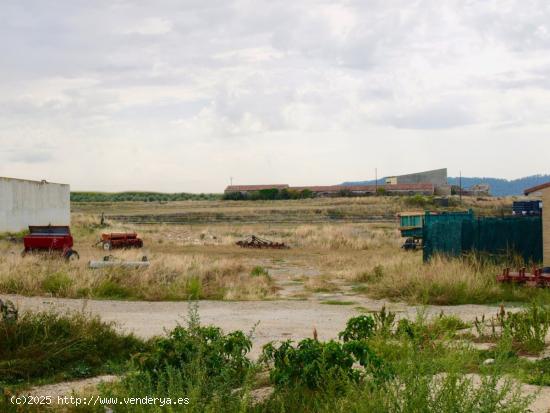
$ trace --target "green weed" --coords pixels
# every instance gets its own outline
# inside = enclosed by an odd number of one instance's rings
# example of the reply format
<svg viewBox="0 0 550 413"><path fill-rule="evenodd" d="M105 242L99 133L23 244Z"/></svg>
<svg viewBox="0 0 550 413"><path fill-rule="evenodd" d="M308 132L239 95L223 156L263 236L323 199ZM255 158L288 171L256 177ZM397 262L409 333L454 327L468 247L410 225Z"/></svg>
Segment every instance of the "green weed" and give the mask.
<svg viewBox="0 0 550 413"><path fill-rule="evenodd" d="M132 297L132 291L128 288L119 284L117 281L110 279L105 279L97 286L92 290L92 296L100 298L119 299L123 299Z"/></svg>
<svg viewBox="0 0 550 413"><path fill-rule="evenodd" d="M200 279L197 277L191 277L186 280L185 290L189 300L196 300L201 298L201 295L202 287Z"/></svg>
<svg viewBox="0 0 550 413"><path fill-rule="evenodd" d="M128 359L131 353L143 348L143 343L131 335L122 335L114 331L113 325L78 313L67 315L60 315L48 312L33 313L27 311L14 322L0 320L0 381L6 383L18 383L22 381L56 377L70 377L86 375L100 372L107 362L122 362Z"/></svg>
<svg viewBox="0 0 550 413"><path fill-rule="evenodd" d="M66 274L62 272L56 272L47 275L43 280L41 284L42 288L45 292L49 293L55 296L66 296L68 288L72 286L73 282L71 278Z"/></svg>
<svg viewBox="0 0 550 413"><path fill-rule="evenodd" d="M261 266L256 266L251 270L250 275L253 276L269 276L269 274L268 270Z"/></svg>

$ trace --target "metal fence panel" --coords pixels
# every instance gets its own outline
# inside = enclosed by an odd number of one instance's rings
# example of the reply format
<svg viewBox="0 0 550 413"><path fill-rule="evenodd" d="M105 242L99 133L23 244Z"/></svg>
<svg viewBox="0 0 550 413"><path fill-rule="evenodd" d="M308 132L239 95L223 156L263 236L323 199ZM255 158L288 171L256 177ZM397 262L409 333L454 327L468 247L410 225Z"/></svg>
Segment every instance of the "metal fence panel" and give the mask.
<svg viewBox="0 0 550 413"><path fill-rule="evenodd" d="M467 213L451 213L436 215L426 215L423 231L424 250L423 255L424 261L428 261L434 254L441 254L449 256L459 256L465 253L472 252L499 259L511 259L515 256L521 256L525 262L538 263L542 261L542 220L540 216L498 217L481 217L475 218L471 210Z"/></svg>

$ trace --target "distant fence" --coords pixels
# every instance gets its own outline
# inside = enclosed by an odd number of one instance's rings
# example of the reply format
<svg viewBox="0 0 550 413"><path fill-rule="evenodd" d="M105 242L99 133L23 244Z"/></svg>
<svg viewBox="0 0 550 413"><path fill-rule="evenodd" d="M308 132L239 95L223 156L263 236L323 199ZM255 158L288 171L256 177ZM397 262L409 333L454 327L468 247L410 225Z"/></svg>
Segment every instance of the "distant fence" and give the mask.
<svg viewBox="0 0 550 413"><path fill-rule="evenodd" d="M473 252L496 258L510 258L514 256L521 256L525 262L542 262L542 222L541 217L475 217L472 211L465 213L451 213L436 215L426 215L423 229L424 249L423 257L426 262L435 254L441 254L449 256L459 256L465 253Z"/></svg>

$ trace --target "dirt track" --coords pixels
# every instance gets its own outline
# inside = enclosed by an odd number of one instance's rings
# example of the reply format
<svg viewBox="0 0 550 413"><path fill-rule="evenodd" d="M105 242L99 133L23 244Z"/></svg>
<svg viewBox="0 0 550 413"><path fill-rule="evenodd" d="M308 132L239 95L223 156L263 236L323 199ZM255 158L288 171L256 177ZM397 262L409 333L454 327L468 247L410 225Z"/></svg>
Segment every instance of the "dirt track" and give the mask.
<svg viewBox="0 0 550 413"><path fill-rule="evenodd" d="M404 304L361 298L353 305L329 305L316 301L291 301L287 300L267 301L200 301L198 305L201 323L217 325L227 331L239 329L248 333L256 324L252 357L256 357L260 353L262 345L273 340L300 339L312 336L313 328L317 329L320 339L335 338L342 329L349 318L359 313L356 307L360 306L365 311L378 311L383 305L402 316L414 317L419 307L412 307ZM99 316L106 321L115 321L120 329L145 338L163 334L166 329L171 329L179 323L185 323L189 306L188 302L156 302L65 299L0 295L0 297L11 300L23 311L31 309L51 309L55 311L85 311ZM437 314L442 311L448 314L455 314L466 320L473 320L476 316L496 314L497 310L495 306L469 305L460 306L430 306L425 309L431 314Z"/></svg>
<svg viewBox="0 0 550 413"><path fill-rule="evenodd" d="M287 300L271 301L199 301L199 312L202 324L215 324L227 331L238 329L248 332L256 325L253 341L252 357L258 357L263 345L272 340L300 339L312 336L313 328L317 329L320 340L335 338L350 317L358 314L356 307L361 306L364 311L378 311L383 305L402 316L414 317L419 308L397 303L362 298L353 306L323 304L318 301L291 301ZM50 309L61 312L72 311L83 311L98 315L104 320L116 322L119 329L133 333L144 338L160 335L180 323L185 323L189 306L188 302L158 302L63 299L40 297L28 297L12 295L0 295L0 298L12 300L21 311ZM495 314L498 308L494 306L474 305L462 305L460 306L429 306L425 308L428 314L438 314L442 311L447 314L454 314L465 320L473 320L476 316ZM100 378L93 378L74 383L57 384L33 389L33 393L63 394L71 392L67 389L77 390L95 384ZM550 404L550 388L523 385L525 391L528 395L541 391L531 407L534 412L546 413Z"/></svg>

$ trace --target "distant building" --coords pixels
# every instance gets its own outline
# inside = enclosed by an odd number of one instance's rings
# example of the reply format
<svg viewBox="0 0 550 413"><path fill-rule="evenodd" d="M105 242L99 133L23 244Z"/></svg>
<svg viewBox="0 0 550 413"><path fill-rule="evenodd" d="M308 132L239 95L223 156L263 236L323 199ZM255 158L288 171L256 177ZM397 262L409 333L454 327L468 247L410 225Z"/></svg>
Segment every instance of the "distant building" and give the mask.
<svg viewBox="0 0 550 413"><path fill-rule="evenodd" d="M18 232L26 229L30 225L70 225L70 186L66 184L58 184L45 181L35 181L0 177L0 232Z"/></svg>
<svg viewBox="0 0 550 413"><path fill-rule="evenodd" d="M390 195L413 195L417 194L426 195L434 195L435 191L434 185L430 183L413 183L415 184L363 185L342 185L320 186L301 186L291 187L285 184L273 185L250 185L228 186L224 191L226 194L238 192L245 194L267 189L286 189L290 191L302 191L307 190L312 192L317 196L335 196L347 194L360 196L361 195L373 195L377 193L382 193Z"/></svg>
<svg viewBox="0 0 550 413"><path fill-rule="evenodd" d="M278 189L280 190L285 189L289 189L289 185L285 184L267 184L265 185L233 185L227 186L224 192L226 193L235 193L237 192L246 193L269 189Z"/></svg>
<svg viewBox="0 0 550 413"><path fill-rule="evenodd" d="M528 189L524 191L525 195L535 196L542 200L542 213L543 235L543 266L550 268L550 206L550 181L548 183L536 186Z"/></svg>
<svg viewBox="0 0 550 413"><path fill-rule="evenodd" d="M476 184L468 189L472 192L473 196L489 196L490 194L490 185L486 184Z"/></svg>
<svg viewBox="0 0 550 413"><path fill-rule="evenodd" d="M458 195L469 196L490 196L490 186L487 184L477 184L467 188L460 188L460 186L454 185L452 187L452 192Z"/></svg>
<svg viewBox="0 0 550 413"><path fill-rule="evenodd" d="M447 185L447 171L446 167L441 169L433 170L409 174L394 176L386 178L386 183L391 184L405 184L426 183L430 183L436 186L441 185Z"/></svg>
<svg viewBox="0 0 550 413"><path fill-rule="evenodd" d="M428 183L433 185L435 188L435 193L439 195L451 195L451 188L447 180L447 171L446 167L441 169L438 169L403 175L393 176L386 178L386 184L396 185L403 184L424 184Z"/></svg>

